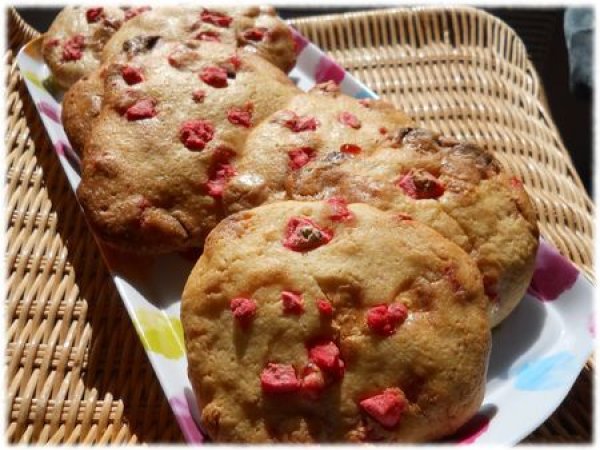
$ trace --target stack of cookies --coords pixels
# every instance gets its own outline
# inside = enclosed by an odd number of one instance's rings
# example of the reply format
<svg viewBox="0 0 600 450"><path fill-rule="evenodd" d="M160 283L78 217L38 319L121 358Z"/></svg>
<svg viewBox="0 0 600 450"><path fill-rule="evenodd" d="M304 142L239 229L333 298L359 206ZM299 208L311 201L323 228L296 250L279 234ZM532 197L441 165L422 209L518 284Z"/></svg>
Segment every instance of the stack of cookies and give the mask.
<svg viewBox="0 0 600 450"><path fill-rule="evenodd" d="M108 244L130 252L158 254L198 247L204 249L183 291L182 313L191 381L201 410L202 428L217 442L432 442L454 432L478 410L483 398L491 328L501 322L519 302L531 278L538 239L535 213L520 181L507 175L493 155L481 148L416 126L407 115L381 100L357 100L344 95L332 81L302 93L286 75L296 62L292 33L270 8L70 8L63 9L44 38L43 53L57 81L68 90L63 101L63 124L71 142L82 157L82 180L77 194L94 231Z"/></svg>

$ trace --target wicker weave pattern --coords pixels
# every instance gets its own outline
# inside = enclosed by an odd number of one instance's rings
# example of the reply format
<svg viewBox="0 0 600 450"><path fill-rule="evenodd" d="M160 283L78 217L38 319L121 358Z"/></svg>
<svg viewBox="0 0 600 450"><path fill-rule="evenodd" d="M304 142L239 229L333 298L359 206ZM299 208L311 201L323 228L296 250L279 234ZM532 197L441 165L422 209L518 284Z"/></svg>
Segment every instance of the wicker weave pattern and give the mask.
<svg viewBox="0 0 600 450"><path fill-rule="evenodd" d="M13 50L9 50L5 58L8 75L7 191L8 203L8 236L7 265L9 269L7 313L8 323L7 339L8 421L7 440L16 443L99 443L182 442L182 435L102 260L82 214L23 84L13 59ZM15 50L38 34L13 15L10 22L11 36L10 48Z"/></svg>
<svg viewBox="0 0 600 450"><path fill-rule="evenodd" d="M14 53L37 33L11 12L9 50L4 58L8 69L7 191L8 203L8 283L7 320L8 440L15 443L101 443L182 442L181 434L106 270L14 64ZM424 125L477 141L496 151L506 168L522 177L534 201L543 234L591 276L591 204L541 100L543 92L521 42L508 27L480 11L465 9L448 11L438 10L395 10L306 19L293 22L298 29L385 98L406 110ZM591 369L585 369L563 406L527 440L531 442L590 442L591 421Z"/></svg>

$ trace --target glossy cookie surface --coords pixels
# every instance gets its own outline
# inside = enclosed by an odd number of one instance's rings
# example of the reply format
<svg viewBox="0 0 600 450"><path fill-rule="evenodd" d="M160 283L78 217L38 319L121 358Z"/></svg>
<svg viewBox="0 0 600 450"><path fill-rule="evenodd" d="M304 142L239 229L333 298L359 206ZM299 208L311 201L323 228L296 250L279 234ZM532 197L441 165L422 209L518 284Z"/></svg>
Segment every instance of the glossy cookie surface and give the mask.
<svg viewBox="0 0 600 450"><path fill-rule="evenodd" d="M284 73L260 57L236 50L227 45L213 42L190 41L186 43L168 42L158 39L145 47L145 51L132 56L126 55L108 67L104 83L105 95L99 117L95 121L84 152L82 181L77 191L92 226L109 243L138 252L151 252L177 250L192 246L201 246L206 235L223 216L221 197L224 184L236 173L233 161L242 150L249 131L268 115L282 107L298 90Z"/></svg>
<svg viewBox="0 0 600 450"><path fill-rule="evenodd" d="M121 26L126 19L127 13L123 9L114 7L95 7L91 8L77 7L66 7L58 15L45 35L42 44L42 52L45 60L51 70L55 80L64 88L68 88L82 77L88 75L100 65L102 52L105 44L110 38Z"/></svg>
<svg viewBox="0 0 600 450"><path fill-rule="evenodd" d="M264 7L248 7L224 9L218 9L171 7L160 7L147 11L141 11L134 17L127 21L111 36L102 49L100 61L104 66L88 72L66 93L63 103L63 112L62 117L65 130L73 147L81 154L92 127L92 122L99 114L104 93L104 83L105 69L115 58L124 53L132 56L143 51L153 40L160 39L167 41L209 41L231 46L232 51L237 48L259 55L285 71L289 71L295 63L294 41L287 25L278 18L272 8Z"/></svg>
<svg viewBox="0 0 600 450"><path fill-rule="evenodd" d="M365 205L331 202L281 202L238 213L222 221L208 237L205 251L189 277L183 294L182 313L190 378L202 409L201 423L216 442L429 442L453 432L476 412L482 401L490 339L487 305L479 272L469 257L460 248L427 227Z"/></svg>
<svg viewBox="0 0 600 450"><path fill-rule="evenodd" d="M227 184L224 194L226 208L232 212L283 199L310 200L340 197L349 202L363 202L422 222L456 243L472 256L484 276L484 286L491 304L492 324L496 325L512 311L524 294L532 275L538 242L538 232L534 210L520 182L508 177L492 154L473 144L463 143L428 130L417 128L402 114L376 101L361 101L342 95L331 83L315 87L310 93L298 95L281 111L275 113L252 131L247 141L247 147L237 162L237 173Z"/></svg>

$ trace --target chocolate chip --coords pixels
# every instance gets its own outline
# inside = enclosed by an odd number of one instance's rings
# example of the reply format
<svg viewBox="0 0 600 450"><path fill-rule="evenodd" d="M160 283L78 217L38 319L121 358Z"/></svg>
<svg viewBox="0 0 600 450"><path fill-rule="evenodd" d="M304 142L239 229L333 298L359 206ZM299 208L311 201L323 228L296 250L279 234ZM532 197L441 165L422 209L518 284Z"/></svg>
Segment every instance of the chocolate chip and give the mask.
<svg viewBox="0 0 600 450"><path fill-rule="evenodd" d="M421 153L434 153L439 150L436 144L436 141L438 134L426 129L420 128L405 127L398 129L391 139L393 143L398 146L406 145Z"/></svg>
<svg viewBox="0 0 600 450"><path fill-rule="evenodd" d="M451 154L472 159L474 162L476 167L482 174L485 179L500 172L500 166L498 162L492 154L478 146L470 143L461 143L451 148Z"/></svg>
<svg viewBox="0 0 600 450"><path fill-rule="evenodd" d="M313 87L313 90L319 91L324 93L326 94L330 94L339 93L340 89L338 85L334 81L330 80L325 82L318 84Z"/></svg>
<svg viewBox="0 0 600 450"><path fill-rule="evenodd" d="M452 147L457 145L461 143L454 137L446 136L440 136L437 138L437 142L440 146L445 147Z"/></svg>
<svg viewBox="0 0 600 450"><path fill-rule="evenodd" d="M400 146L403 142L404 137L409 133L415 129L411 127L404 127L399 129L398 129L394 135L393 134L392 140Z"/></svg>
<svg viewBox="0 0 600 450"><path fill-rule="evenodd" d="M119 19L117 18L105 17L102 22L105 27L110 28L114 30L118 30L121 26L123 22Z"/></svg>
<svg viewBox="0 0 600 450"><path fill-rule="evenodd" d="M411 130L404 136L403 141L405 144L409 143L425 141L432 141L437 138L437 134L429 130L421 128L415 128Z"/></svg>
<svg viewBox="0 0 600 450"><path fill-rule="evenodd" d="M327 154L323 157L323 161L333 164L339 164L350 157L346 154L340 151L335 151Z"/></svg>
<svg viewBox="0 0 600 450"><path fill-rule="evenodd" d="M142 53L147 52L153 49L160 38L160 36L156 35L146 36L140 35L123 42L123 51L128 53L129 56L133 56Z"/></svg>

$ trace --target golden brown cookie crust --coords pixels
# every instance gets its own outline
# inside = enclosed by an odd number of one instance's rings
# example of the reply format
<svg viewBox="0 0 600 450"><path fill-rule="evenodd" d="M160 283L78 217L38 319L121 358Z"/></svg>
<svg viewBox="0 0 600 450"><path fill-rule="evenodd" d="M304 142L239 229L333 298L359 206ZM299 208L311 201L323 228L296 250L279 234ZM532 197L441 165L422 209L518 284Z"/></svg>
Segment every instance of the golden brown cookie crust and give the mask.
<svg viewBox="0 0 600 450"><path fill-rule="evenodd" d="M512 311L525 292L533 271L538 234L534 212L522 186L508 178L492 155L477 147L459 143L426 130L415 129L411 119L383 101L358 101L342 94L332 82L318 86L308 93L299 93L279 71L266 69L261 94L255 94L253 127L226 144L236 153L227 160L232 166L222 197L217 201L206 196L207 172L214 163L201 158L190 165L204 176L188 174L184 177L190 184L179 190L161 181L168 178L174 186L180 184L179 174L189 170L176 164L176 171L148 188L140 179L133 182L123 170L133 171L136 162L131 155L153 153L144 131L134 137L144 151L123 148L119 151L106 139L122 128L107 124L117 116L113 110L140 88L118 89L120 98L113 96L102 126L91 127L104 89L100 71L76 84L66 97L63 112L66 130L75 147L83 146L91 130L102 130L87 147L96 149L89 161L84 161L84 177L93 177L94 181L84 181L82 192L101 234L114 244L152 252L165 251L200 245L202 238L223 216L270 202L289 199L310 200L341 196L352 202L365 202L385 210L390 209L422 221L459 245L475 259L484 276L486 291L493 304L492 324L496 325ZM156 29L173 38L185 32L204 33L218 30L224 46L241 45L239 30L262 29L260 20L276 20L271 13L252 8L230 14L230 26L226 28L198 19L206 10L195 10L194 15L176 8L166 8L148 12L132 19L115 34L104 50L109 54L116 48L127 48L124 58L137 59L136 52L152 51L151 47L159 38L151 33ZM413 170L439 178L446 192L438 198L412 198L399 188L400 178ZM204 106L193 105L204 115L221 116L217 120L229 127L221 104L214 113ZM274 102L269 101L270 76L274 79ZM107 187L96 199L91 188ZM149 231L140 232L139 218ZM165 110L167 121L177 121ZM149 203L158 202L159 208L148 208ZM146 176L157 176L154 170L148 170ZM257 86L248 86L245 96ZM286 86L282 93L277 93L280 86ZM212 42L202 42L209 49ZM131 124L128 129L141 129ZM240 100L237 108L245 108ZM171 136L177 146L177 136Z"/></svg>
<svg viewBox="0 0 600 450"><path fill-rule="evenodd" d="M103 8L65 7L58 15L44 36L42 44L42 52L44 59L50 68L55 79L63 88L68 88L81 78L89 74L99 66L104 45L122 24L125 18L125 12L120 8L107 7Z"/></svg>
<svg viewBox="0 0 600 450"><path fill-rule="evenodd" d="M285 104L298 90L285 74L261 58L244 52L233 52L230 46L211 42L196 42L180 43L157 40L147 51L125 57L107 68L104 88L105 96L101 112L94 124L84 152L82 179L78 193L91 224L108 243L139 252L169 251L202 245L204 237L218 222L222 216L221 200L214 190L227 178L252 126ZM231 113L247 111L251 114L251 120L248 127L230 120ZM143 80L129 85L123 75L126 67L141 72ZM211 70L221 74L227 86L217 87L204 81L205 71L211 81ZM128 117L131 112L139 111L140 107L154 110L155 116L143 118ZM194 138L209 135L204 148L194 147ZM192 129L199 123L200 130Z"/></svg>
<svg viewBox="0 0 600 450"><path fill-rule="evenodd" d="M351 158L354 151L369 153L384 143L390 130L413 125L412 119L386 102L370 100L362 104L355 99L341 93L335 82L329 82L315 86L310 92L297 95L281 110L274 114L257 127L257 131L250 134L246 143L247 151L237 162L238 175L231 179L224 196L224 201L228 212L232 213L259 205L265 202L290 198L295 195L294 187L289 185L289 177L294 173L292 156L298 149L306 151L310 160L307 167L321 159L336 163L346 158ZM295 130L285 125L289 117L295 117L300 121L312 121L313 127L305 130ZM344 114L356 121L350 125L343 123L340 118ZM312 198L326 198L330 194L324 189ZM354 146L359 150L345 149L348 145Z"/></svg>
<svg viewBox="0 0 600 450"><path fill-rule="evenodd" d="M269 202L288 199L313 200L338 196L350 202L361 202L409 216L430 226L471 254L484 276L486 291L492 304L492 326L497 325L513 310L525 293L533 272L538 242L538 230L534 210L520 182L507 176L494 156L477 146L460 142L427 130L415 128L407 119L404 124L382 119L391 117L388 111L379 107L377 114L370 116L378 102L360 102L341 94L331 84L298 96L286 106L286 110L303 117L312 116L321 124L314 130L298 132L281 125L280 112L276 113L253 131L247 140L249 147L238 160L238 174L230 180L224 194L227 212L235 212ZM412 179L414 170L422 178L430 178L440 184L442 191L414 199L401 186L401 179L409 174ZM289 159L290 151L309 148L312 155L299 167L291 167ZM343 112L348 112L358 119L359 128L347 127L337 119ZM343 151L345 143L357 148L351 152Z"/></svg>
<svg viewBox="0 0 600 450"><path fill-rule="evenodd" d="M104 47L102 60L107 61L122 52L124 44L129 40L139 36L157 35L166 40L214 39L223 44L229 44L241 48L245 48L256 53L284 71L289 71L295 64L294 40L288 26L277 16L274 9L269 7L207 8L188 8L180 7L163 7L155 8L126 22ZM206 12L220 14L231 19L219 25L218 21L207 19ZM246 33L252 29L258 29L259 35Z"/></svg>
<svg viewBox="0 0 600 450"><path fill-rule="evenodd" d="M102 68L98 68L80 79L65 93L62 103L62 123L66 134L72 147L79 153L83 152L85 142L91 131L93 122L99 114L103 99L104 84Z"/></svg>
<svg viewBox="0 0 600 450"><path fill-rule="evenodd" d="M232 49L239 48L258 55L285 71L291 70L295 63L295 54L293 38L287 25L278 18L272 8L264 7L250 7L227 9L210 9L227 15L232 19L230 25L225 27L200 20L206 8L161 7L146 11L126 21L112 36L103 48L101 60L105 66L124 52L132 54L144 47L149 39L159 37L164 40L171 40L202 39L218 39L221 44L230 45ZM83 152L83 146L92 128L92 122L98 115L103 96L103 69L97 68L78 82L67 93L63 102L63 122L66 133L73 147L79 152Z"/></svg>
<svg viewBox="0 0 600 450"><path fill-rule="evenodd" d="M479 271L462 249L416 221L399 220L396 216L362 204L349 205L350 220L331 220L333 209L325 202L281 202L242 212L223 220L208 236L204 253L193 270L184 289L181 315L187 350L189 375L202 410L201 423L212 439L218 442L356 442L372 440L388 442L428 442L452 433L476 412L483 398L486 365L490 342L487 306ZM307 349L316 338L335 341L345 365L344 377L331 380L315 399L298 390L290 393L265 393L261 387L260 375L268 363L292 364L299 377L308 362ZM296 217L308 218L331 233L331 241L312 250L297 253L282 244L289 219ZM397 424L391 427L382 426L359 406L359 402L386 389L400 389L408 401ZM371 306L401 303L408 307L408 318L388 337L377 335L367 326L366 317ZM242 328L231 313L231 299L242 296L256 301L256 311L250 325ZM281 291L293 291L303 295L303 314L283 314ZM315 304L318 299L327 299L333 307L333 315L325 318Z"/></svg>

